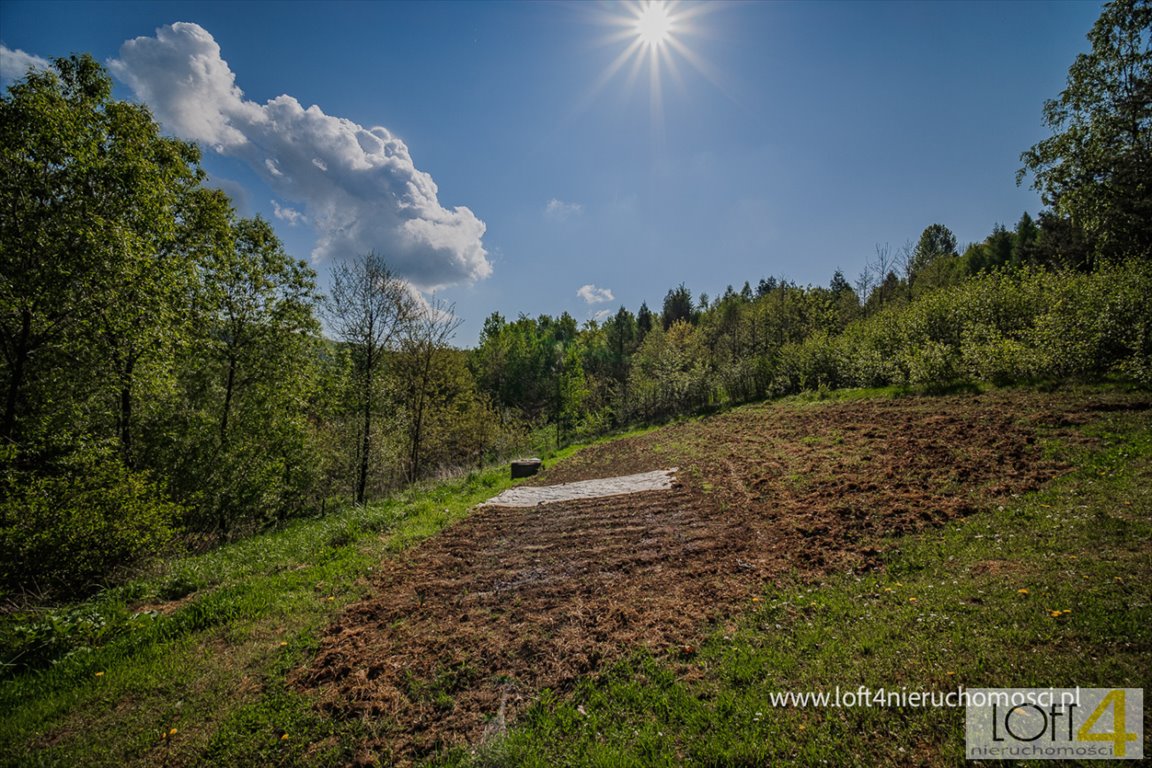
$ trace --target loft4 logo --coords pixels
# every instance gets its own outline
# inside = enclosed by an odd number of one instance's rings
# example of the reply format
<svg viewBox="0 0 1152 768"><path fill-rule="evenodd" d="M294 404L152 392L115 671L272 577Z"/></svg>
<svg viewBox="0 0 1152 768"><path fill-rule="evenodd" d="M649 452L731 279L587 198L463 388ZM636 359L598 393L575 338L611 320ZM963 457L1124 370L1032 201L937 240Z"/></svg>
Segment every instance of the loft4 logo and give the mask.
<svg viewBox="0 0 1152 768"><path fill-rule="evenodd" d="M1035 703L1009 704L1005 709L993 702L993 741L998 742L1014 741L1033 742L1043 739L1047 735L1049 741L1057 741L1058 735L1067 741L1108 742L1113 743L1113 755L1126 758L1127 744L1138 739L1137 733L1127 731L1126 703L1128 694L1124 688L1110 691L1073 733L1078 705L1074 701L1050 703L1047 709ZM1059 731L1064 725L1068 731L1066 737ZM1111 730L1105 730L1109 721L1110 716Z"/></svg>
<svg viewBox="0 0 1152 768"><path fill-rule="evenodd" d="M1114 755L1121 758L1126 757L1128 742L1142 743L1137 733L1127 731L1127 689L1117 689L1109 692L1079 729L1077 733L1077 740L1084 742L1112 742ZM1112 731L1097 732L1092 729L1110 711L1112 719ZM1138 720L1142 727L1142 719Z"/></svg>
<svg viewBox="0 0 1152 768"><path fill-rule="evenodd" d="M966 756L971 759L1143 759L1143 690L1130 688L1108 689L970 689L966 691Z"/></svg>

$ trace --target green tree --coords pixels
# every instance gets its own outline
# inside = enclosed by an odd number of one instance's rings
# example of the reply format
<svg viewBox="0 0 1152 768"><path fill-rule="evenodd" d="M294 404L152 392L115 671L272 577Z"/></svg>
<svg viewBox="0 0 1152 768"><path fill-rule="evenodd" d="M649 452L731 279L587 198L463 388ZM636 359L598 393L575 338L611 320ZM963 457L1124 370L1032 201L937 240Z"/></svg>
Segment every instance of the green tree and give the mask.
<svg viewBox="0 0 1152 768"><path fill-rule="evenodd" d="M477 381L469 369L467 353L444 344L415 347L406 345L391 370L392 377L398 380L393 389L398 393L397 406L405 426L401 436L407 441L405 475L415 474L417 479L428 477L441 470L480 465L492 447L499 445L503 437L513 435L502 429L488 399L478 388ZM419 408L419 433L414 429L417 419L415 407ZM417 404L415 386L424 390ZM417 450L415 471L411 452L414 446Z"/></svg>
<svg viewBox="0 0 1152 768"><path fill-rule="evenodd" d="M1096 252L1085 231L1074 223L1072 219L1049 210L1039 212L1038 221L1038 232L1033 251L1035 261L1040 264L1052 267L1070 268L1081 271L1092 271L1096 261Z"/></svg>
<svg viewBox="0 0 1152 768"><path fill-rule="evenodd" d="M1147 259L1152 253L1152 3L1147 0L1115 0L1107 4L1088 35L1091 51L1078 55L1068 71L1067 85L1057 98L1044 102L1044 121L1054 133L1022 154L1018 183L1029 173L1045 204L1084 233L1098 256L1111 257L1134 255Z"/></svg>
<svg viewBox="0 0 1152 768"><path fill-rule="evenodd" d="M777 287L777 279L774 277L770 277L766 278L761 278L758 283L756 290L756 297L759 298L772 293Z"/></svg>
<svg viewBox="0 0 1152 768"><path fill-rule="evenodd" d="M676 288L668 291L664 300L661 320L663 329L668 330L675 322L695 322L696 316L691 291L682 283Z"/></svg>
<svg viewBox="0 0 1152 768"><path fill-rule="evenodd" d="M850 322L858 317L861 310L859 297L840 269L836 269L829 286L836 312L836 330L840 331Z"/></svg>
<svg viewBox="0 0 1152 768"><path fill-rule="evenodd" d="M258 218L239 220L234 227L233 247L225 250L207 264L205 275L206 290L215 318L213 339L204 341L212 346L224 373L218 423L220 444L227 445L230 437L230 423L236 401L245 388L286 373L270 366L285 361L272 359L269 354L290 345L285 343L318 331L312 310L317 300L314 271L305 263L289 257L268 222Z"/></svg>
<svg viewBox="0 0 1152 768"><path fill-rule="evenodd" d="M190 356L197 361L200 376L209 375L206 421L212 425L208 465L203 468L209 486L201 489L200 498L213 499L212 509L219 531L229 533L236 519L284 515L285 495L294 490L293 476L305 468L305 409L319 328L313 312L318 300L313 270L305 263L289 257L267 221L257 218L237 220L232 226L228 246L215 252L204 266L202 296L206 314Z"/></svg>
<svg viewBox="0 0 1152 768"><path fill-rule="evenodd" d="M1039 227L1028 213L1024 212L1017 223L1014 233L1012 264L1019 265L1033 263L1037 256L1037 240L1039 236Z"/></svg>
<svg viewBox="0 0 1152 768"><path fill-rule="evenodd" d="M407 477L410 483L421 478L424 442L426 435L426 418L434 403L436 385L434 364L438 355L447 348L461 322L456 316L453 306L434 301L430 304L416 307L401 343L401 370L408 416Z"/></svg>
<svg viewBox="0 0 1152 768"><path fill-rule="evenodd" d="M970 245L957 265L957 269L942 275L939 269L931 280L921 281L920 289L950 284L968 275L1006 267L1018 267L1021 252L1017 245L1017 235L1008 231L1003 225L995 224L992 232L983 242ZM927 281L931 286L923 285Z"/></svg>
<svg viewBox="0 0 1152 768"><path fill-rule="evenodd" d="M0 343L4 356L4 403L0 439L11 444L41 440L58 442L84 429L100 427L101 414L110 414L127 457L131 457L133 407L141 366L151 357L170 353L178 312L194 270L178 247L182 202L202 178L195 146L162 136L145 107L111 99L111 79L90 56L57 59L50 71L32 72L9 88L0 105L0 329Z"/></svg>
<svg viewBox="0 0 1152 768"><path fill-rule="evenodd" d="M509 375L509 342L508 323L500 313L494 312L484 320L478 344L471 357L471 366L479 387L488 394L497 405L502 420L510 399L508 395Z"/></svg>
<svg viewBox="0 0 1152 768"><path fill-rule="evenodd" d="M872 313L887 305L904 300L906 283L897 276L894 271L888 271L882 281L870 292L866 306L867 310Z"/></svg>
<svg viewBox="0 0 1152 768"><path fill-rule="evenodd" d="M636 316L637 326L637 343L642 342L644 338L652 329L655 323L654 316L650 309L647 306L646 302L642 302Z"/></svg>
<svg viewBox="0 0 1152 768"><path fill-rule="evenodd" d="M163 484L137 470L136 432L141 403L172 385L172 358L185 337L191 290L197 276L194 257L184 247L188 204L202 179L196 147L163 136L145 107L113 100L108 75L89 55L57 59L49 71L29 72L0 98L0 342L4 404L0 424L0 538L6 581L84 590L142 556L156 553L180 510L163 497Z"/></svg>
<svg viewBox="0 0 1152 768"><path fill-rule="evenodd" d="M908 284L913 285L918 277L935 261L942 258L953 257L957 256L957 240L951 230L942 224L935 223L925 228L912 252L907 268Z"/></svg>
<svg viewBox="0 0 1152 768"><path fill-rule="evenodd" d="M621 306L615 316L605 324L611 375L618 382L622 383L626 380L629 360L639 341L639 331L637 320L629 310Z"/></svg>
<svg viewBox="0 0 1152 768"><path fill-rule="evenodd" d="M687 412L706 403L709 390L708 368L698 329L686 321L676 321L667 331L658 327L649 334L633 356L630 387L633 393L633 414L644 420L660 419Z"/></svg>

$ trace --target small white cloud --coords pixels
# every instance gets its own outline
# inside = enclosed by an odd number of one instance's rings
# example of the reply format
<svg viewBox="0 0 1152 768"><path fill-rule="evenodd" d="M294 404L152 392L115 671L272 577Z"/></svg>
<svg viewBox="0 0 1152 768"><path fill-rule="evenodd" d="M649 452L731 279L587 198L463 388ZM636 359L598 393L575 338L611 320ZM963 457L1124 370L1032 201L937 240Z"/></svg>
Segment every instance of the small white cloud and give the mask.
<svg viewBox="0 0 1152 768"><path fill-rule="evenodd" d="M610 289L600 288L592 284L588 284L583 286L577 291L577 295L585 301L588 305L609 302L614 300L614 295Z"/></svg>
<svg viewBox="0 0 1152 768"><path fill-rule="evenodd" d="M598 322L602 321L613 315L613 311L610 309L603 309L596 312L592 315L592 319Z"/></svg>
<svg viewBox="0 0 1152 768"><path fill-rule="evenodd" d="M51 62L41 57L31 54L19 49L11 49L0 43L0 83L7 84L12 83L24 77L30 69L37 70L45 70L51 68Z"/></svg>
<svg viewBox="0 0 1152 768"><path fill-rule="evenodd" d="M423 290L487 278L493 269L482 240L487 226L466 206L447 208L438 201L438 189L430 174L416 169L406 144L383 127L364 127L350 120L326 114L316 105L305 107L286 94L262 104L246 99L212 35L197 24L182 22L159 28L154 37L139 37L122 44L119 58L109 62L110 69L148 105L166 128L182 138L199 142L224 155L238 158L255 170L281 198L299 205L319 236L311 255L314 261L347 258L373 249L388 254L390 268Z"/></svg>
<svg viewBox="0 0 1152 768"><path fill-rule="evenodd" d="M290 207L282 206L276 201L272 200L273 209L274 215L279 219L284 221L293 226L307 220L301 212Z"/></svg>
<svg viewBox="0 0 1152 768"><path fill-rule="evenodd" d="M564 221L583 213L583 205L579 203L569 202L565 202L553 197L547 204L544 212L546 217L555 221Z"/></svg>

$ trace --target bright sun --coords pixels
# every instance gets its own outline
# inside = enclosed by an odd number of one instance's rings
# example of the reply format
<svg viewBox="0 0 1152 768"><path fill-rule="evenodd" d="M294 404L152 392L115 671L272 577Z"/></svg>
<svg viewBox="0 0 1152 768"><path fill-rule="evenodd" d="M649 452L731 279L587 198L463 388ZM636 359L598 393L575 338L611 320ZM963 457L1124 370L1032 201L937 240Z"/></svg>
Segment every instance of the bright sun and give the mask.
<svg viewBox="0 0 1152 768"><path fill-rule="evenodd" d="M610 30L602 39L605 44L622 46L590 91L588 103L615 77L624 71L629 90L642 75L646 75L651 106L653 132L658 144L663 131L663 109L664 91L670 81L684 91L683 64L687 66L714 84L720 87L720 75L700 52L693 50L690 40L701 36L700 20L717 10L725 7L723 3L686 0L622 0L595 13L594 18Z"/></svg>
<svg viewBox="0 0 1152 768"><path fill-rule="evenodd" d="M645 46L651 48L658 48L664 45L669 39L673 30L672 18L665 2L661 0L649 0L641 9L635 23L635 30L640 42Z"/></svg>

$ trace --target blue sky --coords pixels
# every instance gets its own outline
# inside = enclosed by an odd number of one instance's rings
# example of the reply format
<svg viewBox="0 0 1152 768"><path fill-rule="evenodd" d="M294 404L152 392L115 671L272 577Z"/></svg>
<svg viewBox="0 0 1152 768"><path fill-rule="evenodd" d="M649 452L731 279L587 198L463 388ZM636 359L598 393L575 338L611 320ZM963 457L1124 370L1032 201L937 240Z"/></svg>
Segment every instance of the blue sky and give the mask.
<svg viewBox="0 0 1152 768"><path fill-rule="evenodd" d="M1041 121L1042 101L1057 94L1101 6L1092 2L671 3L675 47L666 44L657 111L648 60L609 70L636 36L630 21L640 4L590 3L27 2L0 3L0 40L6 49L45 58L85 51L114 66L118 96L147 101L169 131L204 144L204 166L246 214L269 218L294 256L311 259L325 286L331 264L358 248L375 247L417 284L454 304L465 323L456 342L472 345L486 316L570 312L581 321L620 305L658 307L666 291L684 281L698 296L771 275L824 285L838 267L852 280L880 243L899 247L933 222L946 224L964 244L1041 207L1036 193L1014 183L1021 152L1048 134ZM190 55L210 65L188 86Z"/></svg>

